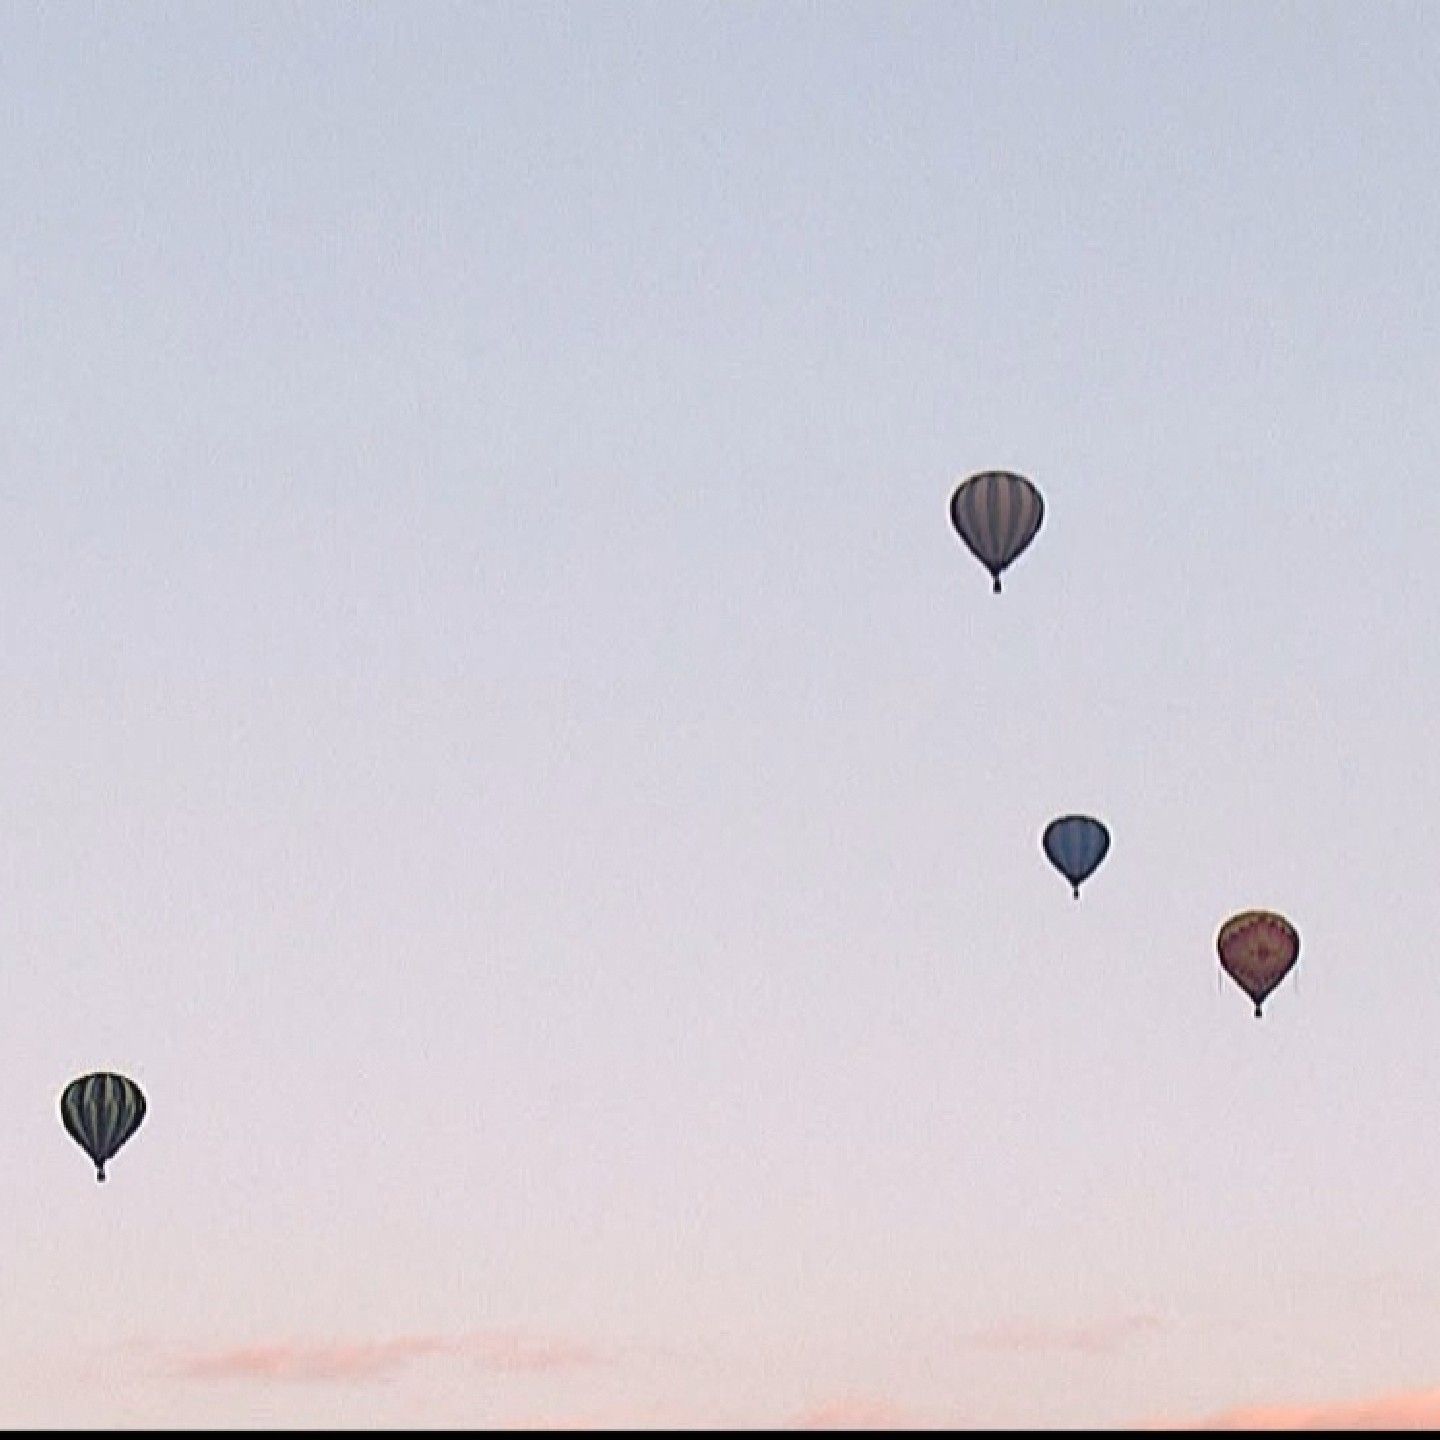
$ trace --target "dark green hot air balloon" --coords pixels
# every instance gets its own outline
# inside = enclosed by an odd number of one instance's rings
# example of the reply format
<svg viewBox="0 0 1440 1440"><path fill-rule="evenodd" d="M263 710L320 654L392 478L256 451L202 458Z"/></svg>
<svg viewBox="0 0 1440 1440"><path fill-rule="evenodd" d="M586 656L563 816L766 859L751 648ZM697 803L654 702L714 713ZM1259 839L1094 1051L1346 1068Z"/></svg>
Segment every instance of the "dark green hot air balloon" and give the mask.
<svg viewBox="0 0 1440 1440"><path fill-rule="evenodd" d="M77 1079L67 1086L60 1099L60 1112L64 1127L95 1163L97 1181L105 1181L105 1165L137 1130L146 1113L146 1101L138 1086L126 1077L108 1072L98 1072Z"/></svg>
<svg viewBox="0 0 1440 1440"><path fill-rule="evenodd" d="M1081 815L1068 815L1052 821L1042 835L1042 847L1053 865L1071 882L1074 897L1079 898L1079 885L1095 871L1104 859L1110 846L1110 835L1105 826L1093 817Z"/></svg>
<svg viewBox="0 0 1440 1440"><path fill-rule="evenodd" d="M1045 504L1036 488L1027 478L1007 471L988 471L971 476L956 489L949 504L952 523L963 542L991 573L994 593L1001 592L1000 574L1029 546L1041 526Z"/></svg>

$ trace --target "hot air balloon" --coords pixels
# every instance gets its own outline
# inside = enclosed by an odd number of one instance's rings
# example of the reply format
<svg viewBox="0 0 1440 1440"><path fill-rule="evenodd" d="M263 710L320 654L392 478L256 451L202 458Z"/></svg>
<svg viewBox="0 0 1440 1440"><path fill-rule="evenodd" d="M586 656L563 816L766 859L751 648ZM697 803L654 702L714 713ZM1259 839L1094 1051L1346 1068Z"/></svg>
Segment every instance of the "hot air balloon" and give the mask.
<svg viewBox="0 0 1440 1440"><path fill-rule="evenodd" d="M1080 884L1094 872L1105 858L1110 845L1110 833L1100 821L1085 815L1069 815L1052 820L1042 835L1042 846L1051 863L1070 881L1074 895L1078 900Z"/></svg>
<svg viewBox="0 0 1440 1440"><path fill-rule="evenodd" d="M1269 911L1251 910L1234 915L1223 924L1217 936L1217 947L1222 968L1253 1001L1255 1018L1260 1018L1264 1001L1297 962L1300 944L1298 932L1284 917Z"/></svg>
<svg viewBox="0 0 1440 1440"><path fill-rule="evenodd" d="M974 475L958 486L949 503L952 522L964 543L992 574L994 594L1001 591L1000 574L1030 545L1042 522L1044 507L1040 493L1028 479L1008 471L990 471Z"/></svg>
<svg viewBox="0 0 1440 1440"><path fill-rule="evenodd" d="M64 1127L95 1163L97 1182L106 1180L105 1165L137 1130L146 1113L146 1101L138 1086L125 1076L102 1072L84 1076L70 1083L60 1098L60 1112Z"/></svg>

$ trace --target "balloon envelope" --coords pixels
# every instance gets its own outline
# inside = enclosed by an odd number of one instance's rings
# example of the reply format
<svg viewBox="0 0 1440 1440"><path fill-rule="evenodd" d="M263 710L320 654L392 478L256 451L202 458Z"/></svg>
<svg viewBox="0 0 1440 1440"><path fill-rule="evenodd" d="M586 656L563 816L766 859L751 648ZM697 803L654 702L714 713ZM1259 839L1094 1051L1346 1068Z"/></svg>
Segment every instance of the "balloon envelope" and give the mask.
<svg viewBox="0 0 1440 1440"><path fill-rule="evenodd" d="M1079 885L1095 871L1104 859L1110 846L1110 834L1101 822L1089 816L1071 815L1058 818L1047 826L1042 837L1042 846L1051 863L1070 881L1074 895L1079 897Z"/></svg>
<svg viewBox="0 0 1440 1440"><path fill-rule="evenodd" d="M66 1129L96 1165L98 1181L105 1181L105 1165L138 1128L146 1113L146 1101L138 1086L126 1077L101 1071L70 1082L61 1096L60 1105L61 1118Z"/></svg>
<svg viewBox="0 0 1440 1440"><path fill-rule="evenodd" d="M1255 1017L1261 1017L1263 1000L1278 986L1298 960L1300 944L1298 933L1288 920L1273 912L1253 909L1233 916L1223 924L1217 936L1217 947L1222 967L1255 1004Z"/></svg>
<svg viewBox="0 0 1440 1440"><path fill-rule="evenodd" d="M971 476L956 489L950 501L951 520L962 541L992 574L994 592L1001 592L1000 574L1028 547L1039 529L1045 511L1040 493L1028 479L1008 471L988 471Z"/></svg>

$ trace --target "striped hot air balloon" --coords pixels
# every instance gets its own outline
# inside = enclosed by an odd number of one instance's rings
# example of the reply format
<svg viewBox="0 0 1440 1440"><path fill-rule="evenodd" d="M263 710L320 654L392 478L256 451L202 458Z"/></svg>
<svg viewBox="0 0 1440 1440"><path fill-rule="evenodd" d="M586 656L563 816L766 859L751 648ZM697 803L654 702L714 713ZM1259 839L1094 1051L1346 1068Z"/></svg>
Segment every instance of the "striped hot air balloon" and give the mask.
<svg viewBox="0 0 1440 1440"><path fill-rule="evenodd" d="M1085 815L1069 815L1052 820L1042 835L1042 846L1049 860L1071 884L1074 895L1078 900L1080 884L1095 871L1104 859L1110 846L1110 833L1100 821Z"/></svg>
<svg viewBox="0 0 1440 1440"><path fill-rule="evenodd" d="M1044 507L1040 492L1028 479L1007 471L988 471L971 476L956 489L950 501L951 520L962 541L991 573L994 593L1001 592L1000 574L1030 545L1042 523Z"/></svg>
<svg viewBox="0 0 1440 1440"><path fill-rule="evenodd" d="M1223 924L1216 938L1221 967L1253 1001L1255 1018L1261 1018L1263 1002L1297 963L1300 945L1298 932L1284 917L1270 911L1252 910L1234 915Z"/></svg>
<svg viewBox="0 0 1440 1440"><path fill-rule="evenodd" d="M138 1086L126 1077L100 1071L80 1078L67 1085L60 1099L60 1113L65 1128L96 1165L98 1182L106 1180L105 1165L137 1130L146 1113L146 1101Z"/></svg>

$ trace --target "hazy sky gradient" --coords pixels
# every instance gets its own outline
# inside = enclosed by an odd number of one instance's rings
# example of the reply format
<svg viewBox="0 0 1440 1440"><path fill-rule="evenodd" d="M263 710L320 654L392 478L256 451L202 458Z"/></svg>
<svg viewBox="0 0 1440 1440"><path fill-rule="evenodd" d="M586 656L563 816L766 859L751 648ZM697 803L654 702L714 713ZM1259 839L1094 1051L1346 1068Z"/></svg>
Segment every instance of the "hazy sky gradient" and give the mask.
<svg viewBox="0 0 1440 1440"><path fill-rule="evenodd" d="M0 1420L12 1425L771 1423L906 1415L919 1423L1097 1425L1356 1401L1440 1386L1437 1103L1440 525L1439 11L1419 4L196 4L8 6L1 16L0 662L6 753L0 879L5 1185L0 1191ZM956 480L994 466L1029 473L1047 496L1047 523L996 599L945 513ZM1251 905L1281 908L1302 932L1301 966L1257 1022L1215 968L1219 922ZM55 1114L62 1085L97 1067L136 1077L151 1114L100 1188ZM1078 905L1038 850L1044 823L1071 809L1102 815L1115 845Z"/></svg>

